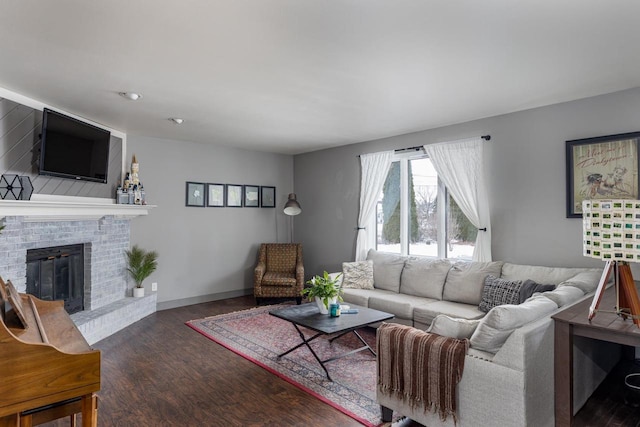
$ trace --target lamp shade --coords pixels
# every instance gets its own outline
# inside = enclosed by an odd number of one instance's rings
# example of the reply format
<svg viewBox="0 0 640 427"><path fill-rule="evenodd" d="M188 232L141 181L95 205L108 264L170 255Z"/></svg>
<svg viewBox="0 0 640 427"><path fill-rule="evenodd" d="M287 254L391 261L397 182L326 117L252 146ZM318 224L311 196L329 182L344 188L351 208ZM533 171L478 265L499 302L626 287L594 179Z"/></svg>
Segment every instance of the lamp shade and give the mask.
<svg viewBox="0 0 640 427"><path fill-rule="evenodd" d="M596 258L606 261L617 261L640 262L640 200L584 200L582 205L583 217L583 255L589 257Z"/></svg>
<svg viewBox="0 0 640 427"><path fill-rule="evenodd" d="M296 199L296 194L291 192L288 196L288 200L285 205L284 208L284 212L286 215L293 216L300 214L302 211L300 205Z"/></svg>

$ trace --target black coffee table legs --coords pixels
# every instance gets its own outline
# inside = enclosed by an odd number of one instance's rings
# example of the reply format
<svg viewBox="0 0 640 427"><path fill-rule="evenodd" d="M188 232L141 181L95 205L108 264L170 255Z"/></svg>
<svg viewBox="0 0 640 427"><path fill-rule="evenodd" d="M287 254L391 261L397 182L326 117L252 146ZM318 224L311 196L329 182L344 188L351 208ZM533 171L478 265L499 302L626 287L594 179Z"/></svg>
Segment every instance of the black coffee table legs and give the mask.
<svg viewBox="0 0 640 427"><path fill-rule="evenodd" d="M318 333L307 339L296 324L292 323L302 340L302 342L276 357L280 358L303 346L307 347L323 369L329 381L333 381L324 364L364 350L368 350L375 356L377 355L374 351L358 333L355 329L346 331L330 339L330 343L352 331L356 336L364 345L363 346L340 355L323 360L321 360L309 344L311 341L324 334Z"/></svg>
<svg viewBox="0 0 640 427"><path fill-rule="evenodd" d="M334 340L339 338L350 332L354 333L359 340L365 345L361 347L331 358L327 359L321 362L326 363L338 359L342 358L349 355L365 350L369 350L375 357L377 355L374 351L358 333L355 329L350 331L344 332L337 336L330 339L331 344Z"/></svg>

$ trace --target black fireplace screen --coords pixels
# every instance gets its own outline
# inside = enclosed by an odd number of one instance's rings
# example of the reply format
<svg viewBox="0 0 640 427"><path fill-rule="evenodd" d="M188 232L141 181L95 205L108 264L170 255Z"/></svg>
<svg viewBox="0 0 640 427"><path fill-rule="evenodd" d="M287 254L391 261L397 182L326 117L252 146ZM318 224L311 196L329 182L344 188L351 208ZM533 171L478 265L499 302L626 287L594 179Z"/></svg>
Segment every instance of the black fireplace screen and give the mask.
<svg viewBox="0 0 640 427"><path fill-rule="evenodd" d="M63 246L27 250L27 292L43 300L63 300L65 304L65 309L70 314L83 310L84 271L83 244Z"/></svg>

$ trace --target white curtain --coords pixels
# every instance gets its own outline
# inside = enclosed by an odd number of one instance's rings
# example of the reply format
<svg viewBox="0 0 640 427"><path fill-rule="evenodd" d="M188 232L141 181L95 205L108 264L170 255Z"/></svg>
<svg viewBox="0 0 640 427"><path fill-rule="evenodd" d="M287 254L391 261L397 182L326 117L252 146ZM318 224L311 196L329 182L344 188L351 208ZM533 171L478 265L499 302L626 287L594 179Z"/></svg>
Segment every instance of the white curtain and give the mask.
<svg viewBox="0 0 640 427"><path fill-rule="evenodd" d="M486 231L479 230L477 236L474 250L473 261L492 261L491 248L491 233L489 205L483 170L483 152L484 140L479 137L464 140L426 145L424 147L439 177L447 188L452 197L472 224L479 229L486 229Z"/></svg>
<svg viewBox="0 0 640 427"><path fill-rule="evenodd" d="M356 241L356 255L355 260L360 261L365 260L369 249L369 241L366 226L374 213L379 194L382 190L394 153L390 151L367 154L360 155L362 179L361 177L360 202L360 209L358 219L358 225Z"/></svg>

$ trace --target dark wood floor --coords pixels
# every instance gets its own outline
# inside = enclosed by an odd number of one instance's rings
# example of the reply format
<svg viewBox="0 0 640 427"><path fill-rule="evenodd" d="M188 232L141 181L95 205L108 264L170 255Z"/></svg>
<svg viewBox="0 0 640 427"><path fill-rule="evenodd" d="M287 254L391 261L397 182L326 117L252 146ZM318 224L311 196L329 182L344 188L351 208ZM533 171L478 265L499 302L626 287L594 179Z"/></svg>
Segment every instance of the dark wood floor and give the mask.
<svg viewBox="0 0 640 427"><path fill-rule="evenodd" d="M253 307L255 302L251 296L231 299L160 311L101 341L94 346L102 351L102 388L99 394L99 426L105 426L360 426L357 422L245 359L236 355L184 325L186 321ZM622 380L611 379L610 384L600 388L580 412L577 426L640 426L640 413L638 409L624 403L624 396L619 386ZM50 427L69 426L67 420L46 424ZM420 426L412 422L403 422L401 427Z"/></svg>

